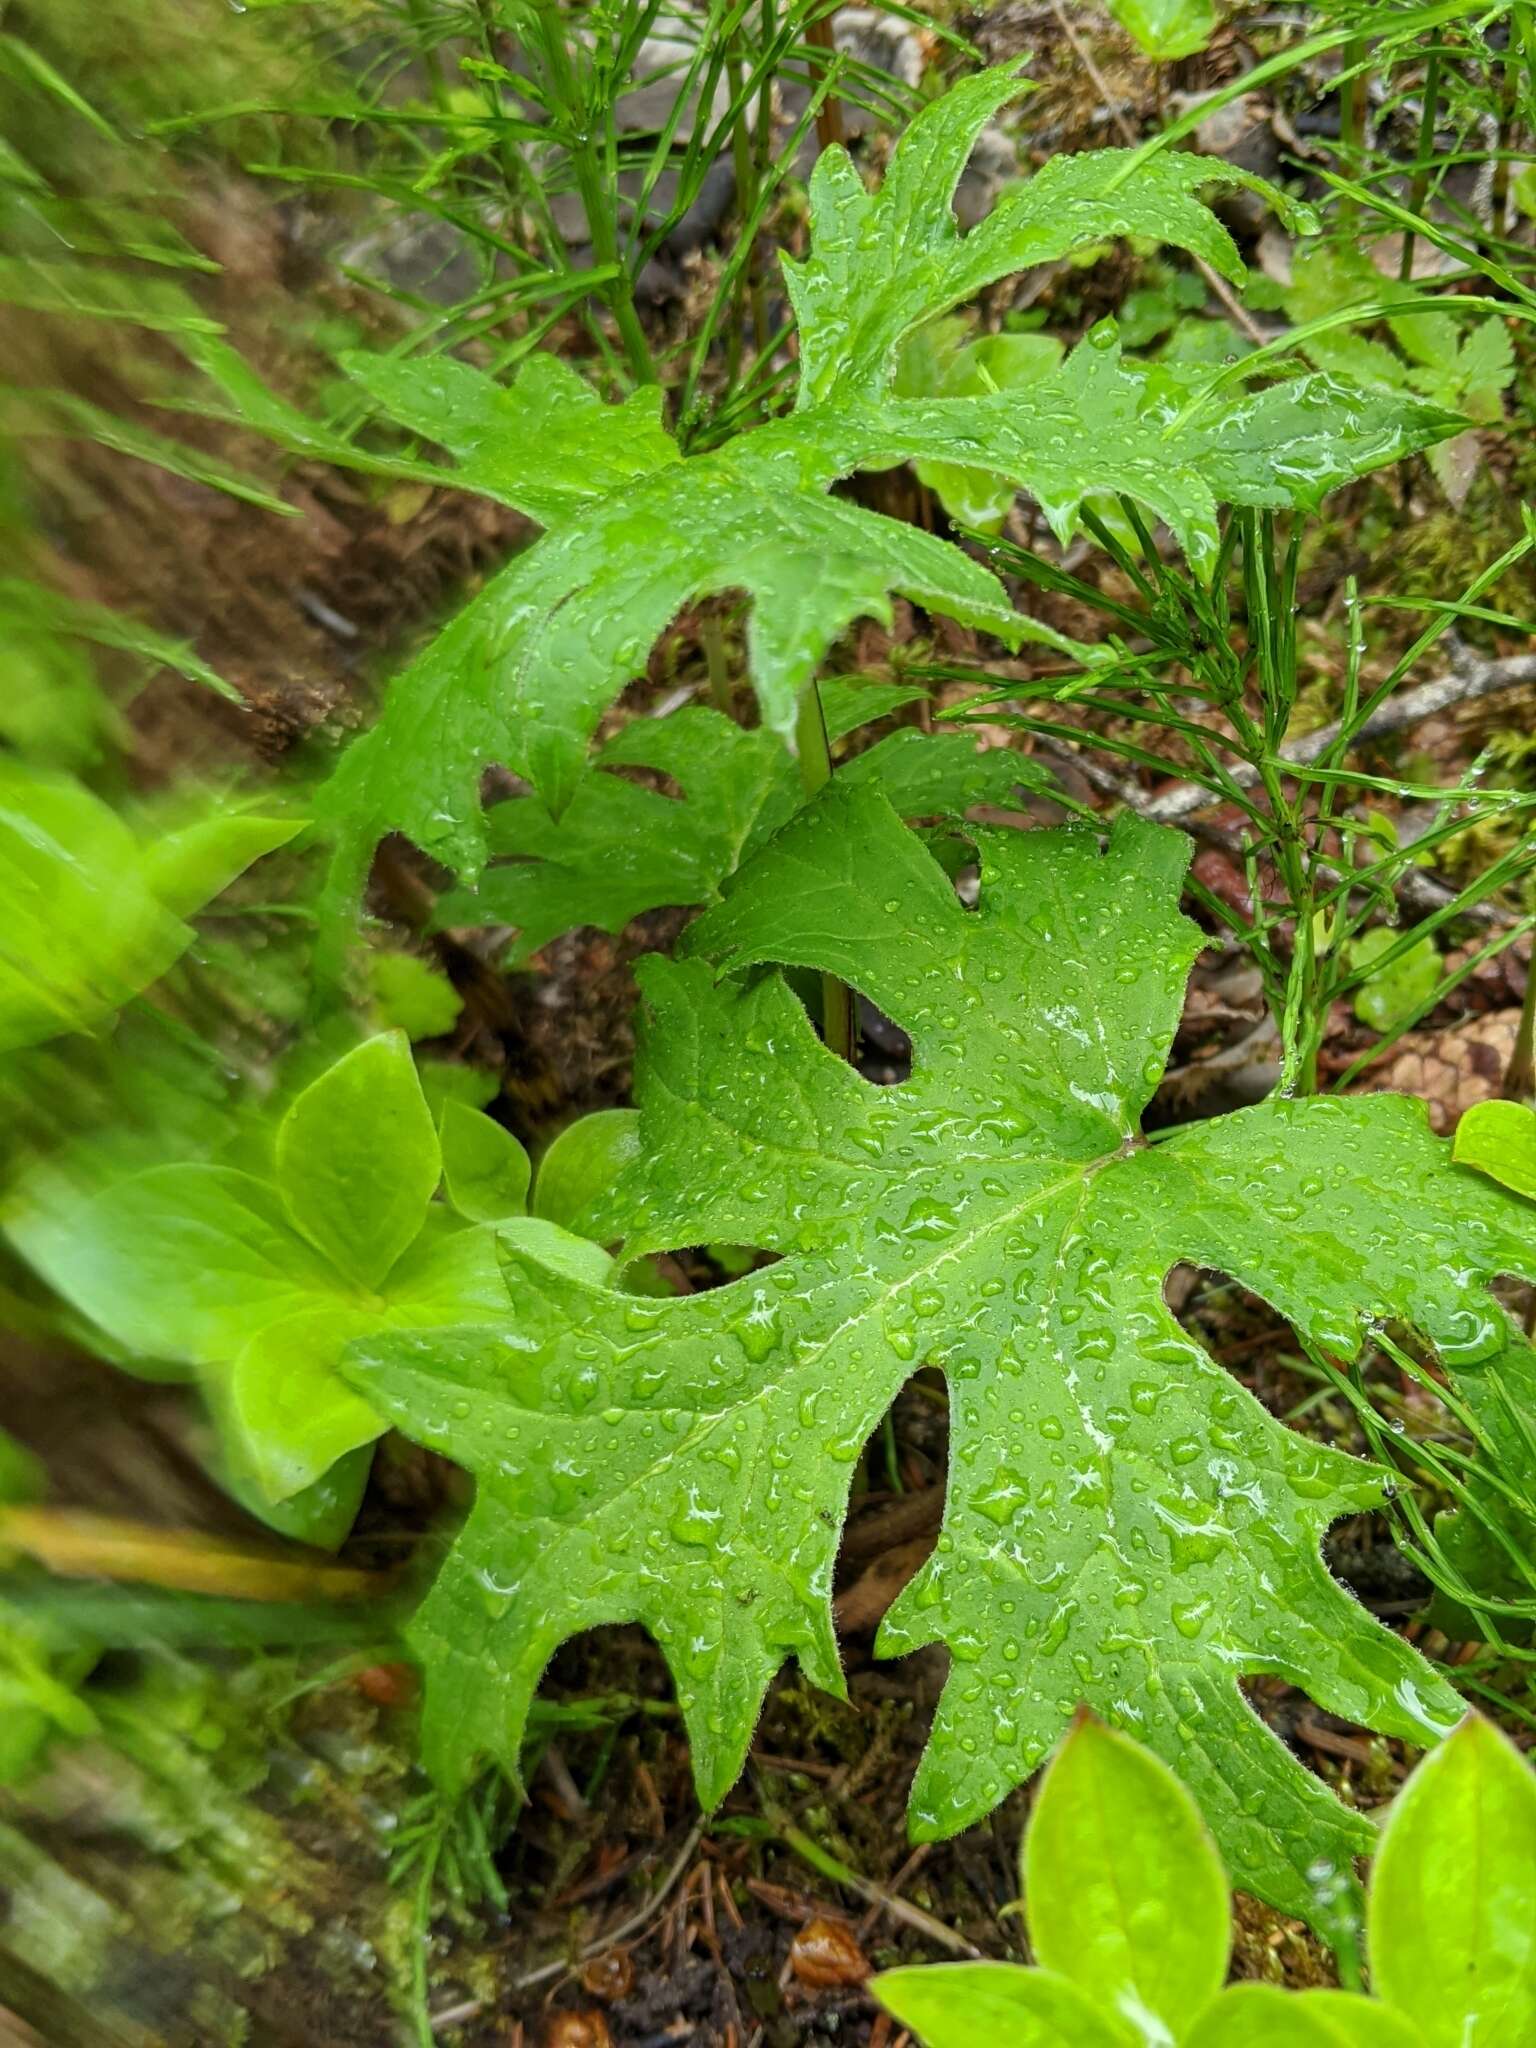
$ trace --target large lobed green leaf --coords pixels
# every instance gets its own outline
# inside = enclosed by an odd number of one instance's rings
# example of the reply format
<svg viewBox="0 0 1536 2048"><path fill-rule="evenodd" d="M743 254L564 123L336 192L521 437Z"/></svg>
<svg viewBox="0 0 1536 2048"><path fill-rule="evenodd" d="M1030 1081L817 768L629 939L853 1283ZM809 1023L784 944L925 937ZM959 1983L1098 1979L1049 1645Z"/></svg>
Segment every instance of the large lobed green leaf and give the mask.
<svg viewBox="0 0 1536 2048"><path fill-rule="evenodd" d="M1017 644L1032 639L1082 661L1091 653L1015 611L992 573L952 544L828 493L841 477L918 460L1032 493L1060 536L1072 532L1085 496L1120 491L1140 499L1199 561L1214 551L1218 504L1308 505L1330 487L1457 431L1460 419L1407 394L1364 393L1319 373L1248 394L1224 386L1194 405L1193 372L1123 363L1112 327L1095 332L1054 373L1023 389L907 401L891 394L897 351L913 329L1005 274L1124 234L1149 235L1242 274L1231 238L1198 196L1211 185L1255 182L1229 167L1169 150L1135 162L1117 150L1061 158L1008 190L985 222L961 236L949 200L980 127L1020 86L1013 66L966 80L912 122L877 193L868 194L845 151L824 151L813 179L811 255L787 271L800 325L802 380L796 413L687 460L661 426L654 394L603 407L571 368L535 356L505 390L463 364L354 357L347 366L381 406L455 455L449 479L524 509L550 530L499 574L393 682L379 724L350 747L321 800L340 846L332 899L355 898L376 840L396 829L471 883L486 857L479 778L497 762L527 776L556 815L574 799L591 735L608 703L645 667L655 640L679 610L709 594L742 590L751 601L747 651L764 725L788 739L799 695L838 636L859 616L889 617L892 592Z"/></svg>
<svg viewBox="0 0 1536 2048"><path fill-rule="evenodd" d="M366 1345L345 1370L399 1425L476 1473L475 1507L414 1625L428 1680L424 1744L434 1772L459 1782L483 1753L511 1762L545 1662L572 1631L610 1621L642 1621L664 1647L687 1721L701 1796L712 1804L737 1775L768 1680L789 1654L823 1687L842 1688L828 1596L853 1464L907 1376L929 1365L950 1387L952 1472L938 1550L885 1619L878 1646L889 1655L942 1642L954 1661L911 1797L913 1833L932 1839L974 1822L1036 1767L1081 1700L1150 1744L1194 1791L1239 1883L1291 1912L1314 1913L1319 1864L1342 1867L1371 1837L1256 1719L1237 1686L1247 1673L1285 1677L1331 1711L1413 1742L1436 1739L1458 1714L1456 1694L1328 1576L1318 1542L1331 1520L1382 1500L1384 1472L1285 1431L1180 1328L1163 1302L1164 1277L1181 1260L1216 1268L1265 1296L1316 1344L1349 1358L1376 1317L1414 1323L1464 1382L1517 1336L1485 1287L1498 1272L1536 1273L1523 1205L1453 1165L1417 1103L1398 1098L1280 1100L1144 1142L1137 1121L1162 1072L1200 934L1177 910L1188 841L1125 817L1103 853L1092 832L973 829L984 880L973 912L877 791L833 784L753 859L691 933L694 958L645 962L640 1155L585 1226L633 1255L714 1241L759 1247L778 1262L719 1289L668 1303L627 1300L509 1262L520 1303L515 1350L495 1331L442 1332ZM863 992L912 1036L915 1073L902 1087L873 1088L822 1047L784 980L757 962L831 972Z"/></svg>
<svg viewBox="0 0 1536 2048"><path fill-rule="evenodd" d="M1320 373L1190 408L1194 372L1124 362L1111 324L1096 329L1055 372L1025 390L951 399L847 401L775 423L709 454L671 463L591 503L583 519L553 531L502 570L393 683L379 725L351 745L320 800L345 848L340 879L353 891L377 838L395 829L472 881L487 852L478 780L497 761L527 774L556 813L574 799L590 736L611 699L644 667L655 639L681 607L711 593L741 588L754 600L748 630L750 668L766 726L788 737L799 697L837 636L861 615L889 618L891 590L1010 641L1037 640L1084 659L1089 651L1013 611L992 573L948 542L825 493L838 477L916 460L972 469L1031 492L1063 539L1073 533L1085 497L1121 490L1162 518L1198 562L1216 548L1218 504L1309 505L1339 483L1424 445L1461 423L1426 403L1357 392Z"/></svg>
<svg viewBox="0 0 1536 2048"><path fill-rule="evenodd" d="M1134 154L1129 149L1056 156L1033 176L1009 185L988 217L962 236L951 203L977 134L998 108L1021 92L1020 60L963 80L925 108L909 126L877 193L868 192L846 151L831 148L820 154L810 183L814 242L806 260L783 262L800 337L800 407L885 392L903 339L919 323L949 310L1003 277L1111 239L1139 235L1200 255L1235 283L1243 280L1244 266L1228 232L1198 195L1216 185L1253 188L1295 218L1282 195L1250 173L1215 159L1167 150L1147 158L1118 186L1113 182Z"/></svg>

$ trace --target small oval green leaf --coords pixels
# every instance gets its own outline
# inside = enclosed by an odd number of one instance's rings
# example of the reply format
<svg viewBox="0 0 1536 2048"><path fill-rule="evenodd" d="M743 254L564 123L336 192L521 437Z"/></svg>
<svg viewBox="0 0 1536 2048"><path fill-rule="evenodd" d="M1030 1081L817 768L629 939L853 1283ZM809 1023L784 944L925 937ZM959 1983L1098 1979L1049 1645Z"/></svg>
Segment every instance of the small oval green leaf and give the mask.
<svg viewBox="0 0 1536 2048"><path fill-rule="evenodd" d="M1195 54L1205 48L1216 28L1215 0L1109 0L1109 11L1149 57L1168 60Z"/></svg>
<svg viewBox="0 0 1536 2048"><path fill-rule="evenodd" d="M1046 1771L1024 1847L1025 1909L1033 1946L1042 1964L1068 1978L1121 2016L1149 2043L1178 2039L1222 1984L1230 1945L1229 1894L1223 1867L1193 1801L1167 1767L1129 1738L1085 1717L1072 1729Z"/></svg>
<svg viewBox="0 0 1536 2048"><path fill-rule="evenodd" d="M1473 1168L1519 1194L1536 1199L1536 1112L1517 1102L1493 1100L1473 1105L1461 1116L1453 1138L1453 1156L1457 1163Z"/></svg>
<svg viewBox="0 0 1536 2048"><path fill-rule="evenodd" d="M1515 1749L1489 1722L1471 1715L1420 1764L1393 1809L1374 1868L1367 1912L1373 1980L1379 1996L1415 2019L1429 2048L1506 2048L1536 2039L1536 1913L1532 1909L1532 1874L1536 1869L1536 1779Z"/></svg>
<svg viewBox="0 0 1536 2048"><path fill-rule="evenodd" d="M440 1128L444 1178L448 1196L454 1208L470 1221L492 1223L525 1214L531 1173L529 1157L521 1143L494 1119L464 1103L450 1100L444 1105Z"/></svg>
<svg viewBox="0 0 1536 2048"><path fill-rule="evenodd" d="M338 1376L335 1367L348 1343L372 1330L375 1320L369 1313L337 1304L299 1312L254 1332L228 1374L227 1413L242 1433L246 1465L268 1504L278 1504L317 1484L341 1458L378 1438L387 1425L374 1409Z"/></svg>
<svg viewBox="0 0 1536 2048"><path fill-rule="evenodd" d="M594 1112L571 1123L556 1138L540 1160L531 1206L536 1215L569 1228L583 1211L612 1185L622 1167L639 1154L638 1111L615 1109Z"/></svg>
<svg viewBox="0 0 1536 2048"><path fill-rule="evenodd" d="M924 2048L1133 2048L1139 2037L1122 2023L1102 2011L1075 1985L1054 1973L1005 1963L979 1962L935 1965L895 1970L874 1978L871 1988L882 2004L904 2026L916 2033Z"/></svg>
<svg viewBox="0 0 1536 2048"><path fill-rule="evenodd" d="M1202 2015L1183 2042L1181 2048L1421 2048L1421 2035L1402 2015L1368 1998L1337 1991L1290 1993L1270 1985L1244 1984L1228 1988Z"/></svg>
<svg viewBox="0 0 1536 2048"><path fill-rule="evenodd" d="M350 1280L365 1288L376 1288L421 1229L425 1211L442 1173L439 1141L403 1034L392 1031L369 1039L334 1064L296 1098L278 1131L275 1172L283 1201L295 1226Z"/></svg>

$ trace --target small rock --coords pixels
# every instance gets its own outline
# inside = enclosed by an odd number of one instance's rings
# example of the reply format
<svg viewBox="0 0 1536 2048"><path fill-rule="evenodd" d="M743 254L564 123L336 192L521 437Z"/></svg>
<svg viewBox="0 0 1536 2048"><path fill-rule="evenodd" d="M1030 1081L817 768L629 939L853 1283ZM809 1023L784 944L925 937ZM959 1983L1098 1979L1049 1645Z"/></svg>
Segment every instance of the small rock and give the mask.
<svg viewBox="0 0 1536 2048"><path fill-rule="evenodd" d="M833 21L834 46L859 64L880 72L913 91L921 83L926 55L918 32L908 23L872 8L840 8ZM848 110L855 120L863 120L858 110Z"/></svg>
<svg viewBox="0 0 1536 2048"><path fill-rule="evenodd" d="M1018 158L1013 139L997 123L988 123L979 134L955 192L954 211L962 230L968 231L990 212L1003 186L1018 176Z"/></svg>
<svg viewBox="0 0 1536 2048"><path fill-rule="evenodd" d="M638 48L631 73L632 88L620 96L614 106L615 124L620 133L658 133L665 128L686 82L696 52L693 44L676 37L661 35L647 37ZM688 95L678 119L676 134L680 140L688 137L698 120L698 95L696 86ZM712 124L730 108L729 88L723 69L717 78L707 117Z"/></svg>
<svg viewBox="0 0 1536 2048"><path fill-rule="evenodd" d="M871 1967L846 1923L818 1916L806 1923L795 1937L790 1950L790 1962L794 1975L801 1984L817 1989L862 1983L871 1973Z"/></svg>

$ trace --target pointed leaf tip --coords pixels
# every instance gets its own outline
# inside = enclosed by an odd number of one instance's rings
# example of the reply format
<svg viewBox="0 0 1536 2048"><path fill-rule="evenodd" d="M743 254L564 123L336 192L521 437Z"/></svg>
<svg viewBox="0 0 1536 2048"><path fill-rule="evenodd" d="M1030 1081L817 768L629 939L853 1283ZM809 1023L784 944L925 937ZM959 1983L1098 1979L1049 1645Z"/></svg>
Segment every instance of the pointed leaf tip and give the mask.
<svg viewBox="0 0 1536 2048"><path fill-rule="evenodd" d="M419 1233L441 1173L439 1142L403 1032L391 1031L369 1039L329 1067L295 1099L279 1128L275 1158L278 1187L296 1228L358 1286L376 1288Z"/></svg>

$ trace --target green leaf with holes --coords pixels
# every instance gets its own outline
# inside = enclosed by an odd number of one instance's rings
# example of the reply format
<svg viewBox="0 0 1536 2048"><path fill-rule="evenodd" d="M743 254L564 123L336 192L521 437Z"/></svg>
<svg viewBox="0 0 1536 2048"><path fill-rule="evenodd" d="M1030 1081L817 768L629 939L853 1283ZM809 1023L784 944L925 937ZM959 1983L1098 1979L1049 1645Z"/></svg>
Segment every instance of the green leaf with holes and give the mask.
<svg viewBox="0 0 1536 2048"><path fill-rule="evenodd" d="M375 842L397 829L472 885L488 854L480 797L483 770L498 763L526 777L556 817L577 799L589 741L612 699L646 668L656 639L681 610L716 592L747 595L747 660L765 728L789 740L800 695L837 639L861 616L890 620L893 593L1015 645L1030 639L1086 663L1096 654L1015 610L993 573L958 547L831 491L840 478L916 461L1034 495L1059 537L1072 533L1085 498L1122 491L1140 500L1200 564L1216 552L1218 505L1307 506L1332 486L1445 437L1463 422L1411 393L1366 393L1317 373L1255 391L1210 388L1196 367L1123 363L1112 326L1098 328L1055 370L1020 388L905 399L891 389L898 351L913 330L1001 277L1122 235L1152 236L1241 276L1235 245L1200 195L1213 187L1256 184L1249 174L1188 153L1107 151L1060 158L1005 191L990 217L962 236L950 200L982 126L1022 85L1012 64L964 81L915 117L874 194L841 148L822 151L813 177L811 254L785 269L799 324L801 380L795 413L688 456L663 430L653 393L604 408L570 367L535 356L505 388L462 363L349 358L349 372L406 425L441 442L459 464L441 476L525 510L549 530L501 570L393 682L379 723L350 746L319 800L338 850L328 900L334 912L357 900Z"/></svg>
<svg viewBox="0 0 1536 2048"><path fill-rule="evenodd" d="M438 928L501 923L518 931L508 961L520 965L558 933L587 924L616 934L632 919L656 908L711 902L728 875L790 817L805 799L801 775L783 743L767 730L744 730L714 710L692 706L664 720L636 719L605 747L559 821L533 796L502 801L486 813L490 850L500 858L475 887L452 890L439 900L433 919ZM976 803L1017 804L1019 788L1053 789L1053 779L1033 760L1001 748L980 752L966 734L926 735L909 728L877 743L842 767L843 777L881 787L904 817L962 815ZM680 801L609 771L636 766L664 773L682 788Z"/></svg>
<svg viewBox="0 0 1536 2048"><path fill-rule="evenodd" d="M587 1626L637 1620L654 1632L673 1670L706 1805L734 1782L770 1678L791 1654L816 1684L842 1691L829 1591L856 1460L904 1382L925 1366L945 1376L951 1404L951 1480L938 1550L885 1618L877 1647L890 1655L941 1642L953 1664L910 1800L914 1835L944 1837L985 1815L1051 1748L1080 1702L1140 1736L1193 1791L1238 1883L1288 1911L1320 1917L1318 1864L1342 1871L1373 1836L1268 1730L1239 1691L1244 1674L1282 1677L1347 1719L1422 1744L1453 1725L1458 1699L1414 1650L1377 1624L1326 1571L1318 1546L1329 1523L1383 1499L1383 1471L1286 1431L1180 1327L1164 1304L1164 1278L1182 1260L1233 1275L1335 1356L1354 1357L1376 1317L1416 1325L1459 1377L1519 1337L1485 1283L1536 1268L1525 1205L1455 1166L1416 1102L1397 1098L1279 1100L1145 1141L1138 1125L1166 1059L1201 936L1177 909L1189 841L1125 816L1103 850L1092 831L971 827L983 875L974 911L878 791L832 780L689 931L689 957L642 963L641 1152L579 1226L626 1257L714 1242L756 1247L778 1261L719 1288L661 1304L557 1282L509 1253L518 1309L514 1347L495 1330L440 1332L360 1346L346 1375L403 1428L475 1472L476 1505L413 1625L428 1680L424 1741L433 1771L460 1783L485 1754L513 1765L538 1678L559 1642ZM837 974L912 1036L913 1078L894 1088L871 1086L819 1044L781 968Z"/></svg>

